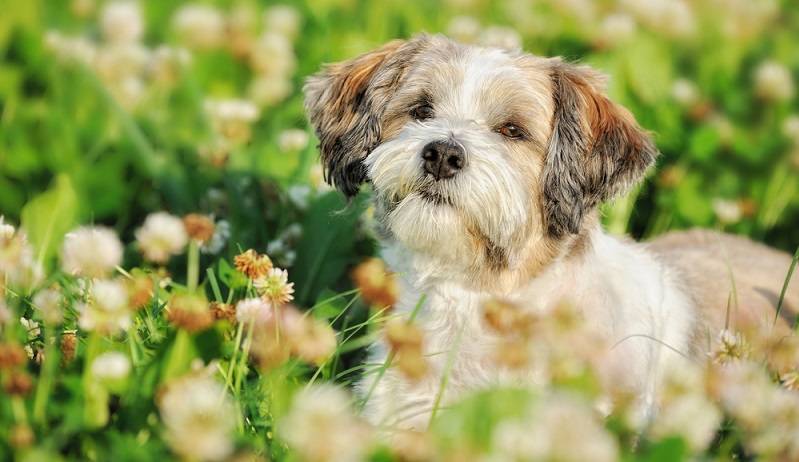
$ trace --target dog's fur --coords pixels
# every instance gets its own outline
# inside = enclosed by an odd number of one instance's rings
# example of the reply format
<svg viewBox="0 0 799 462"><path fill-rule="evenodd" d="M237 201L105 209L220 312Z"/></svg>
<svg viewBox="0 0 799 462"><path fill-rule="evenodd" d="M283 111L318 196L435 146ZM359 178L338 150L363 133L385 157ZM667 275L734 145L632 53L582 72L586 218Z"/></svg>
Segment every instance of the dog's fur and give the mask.
<svg viewBox="0 0 799 462"><path fill-rule="evenodd" d="M652 406L660 374L675 362L707 354L708 341L725 327L732 272L737 290L736 318L769 327L790 263L789 256L743 239L706 232L670 234L646 245L606 235L599 225L597 204L622 195L643 178L659 154L649 135L639 127L629 112L604 96L604 77L587 67L513 51L459 44L439 36L422 35L408 41L393 41L377 50L326 68L305 85L307 112L320 140L321 156L329 178L346 196L354 196L363 182L371 181L376 209L377 233L384 246L383 256L401 280L402 290L395 312L409 314L425 296L417 316L432 373L413 381L391 368L374 383L375 374L364 379L363 389L374 389L364 411L371 421L408 428L425 428L442 385L442 375L450 367L444 402L466 391L501 383L536 383L534 371L512 372L494 363L492 352L498 336L484 325L482 304L499 297L541 314L566 301L578 307L583 318L611 345L622 340L602 363L602 373ZM799 305L799 281L792 281L782 313L792 317ZM380 341L371 349L371 363L383 363L388 357L388 347ZM790 324L782 317L778 328L787 329ZM430 145L438 149L428 162Z"/></svg>

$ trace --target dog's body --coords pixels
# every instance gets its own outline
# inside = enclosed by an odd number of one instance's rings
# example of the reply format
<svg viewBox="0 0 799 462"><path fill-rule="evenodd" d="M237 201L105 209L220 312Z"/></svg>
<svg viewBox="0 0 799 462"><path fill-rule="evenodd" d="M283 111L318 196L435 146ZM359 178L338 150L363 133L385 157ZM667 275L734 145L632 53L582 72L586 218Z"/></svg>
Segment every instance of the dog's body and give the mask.
<svg viewBox="0 0 799 462"><path fill-rule="evenodd" d="M705 354L708 340L724 328L730 268L736 276L738 317L766 325L771 319L791 260L785 255L742 239L696 234L671 235L649 244L638 244L606 235L600 227L596 205L625 193L653 164L657 152L648 135L639 128L630 114L603 95L603 78L591 69L511 51L457 44L441 37L424 35L409 41L397 41L347 62L331 66L306 84L306 107L320 140L321 154L330 178L346 195L354 195L363 181L371 181L375 199L378 235L385 247L382 255L401 279L402 291L395 312L408 315L416 311L431 372L416 381L391 368L385 374L369 375L360 386L369 397L365 413L372 421L408 428L425 428L433 409L465 391L501 384L535 384L541 381L535 366L513 370L495 362L494 351L502 336L485 325L482 305L493 299L506 300L533 314L547 313L565 302L575 305L594 333L611 345L598 368L606 382L639 395L645 410L653 407L660 374L687 357ZM371 349L371 363L384 363L390 355L387 346L380 342ZM799 305L796 281L782 310L792 314Z"/></svg>

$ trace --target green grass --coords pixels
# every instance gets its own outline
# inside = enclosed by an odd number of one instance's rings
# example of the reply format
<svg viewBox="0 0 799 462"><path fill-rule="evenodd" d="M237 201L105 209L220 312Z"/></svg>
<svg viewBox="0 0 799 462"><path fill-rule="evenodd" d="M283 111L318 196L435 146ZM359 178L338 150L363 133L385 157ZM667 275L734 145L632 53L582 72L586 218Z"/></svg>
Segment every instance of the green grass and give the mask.
<svg viewBox="0 0 799 462"><path fill-rule="evenodd" d="M668 230L702 226L745 235L786 251L795 251L799 240L799 111L795 87L799 77L799 56L794 52L799 11L790 0L755 2L685 2L693 23L670 1L666 12L653 10L650 2L582 2L449 1L445 2L287 1L299 23L292 32L287 16L271 25L265 14L274 4L255 0L203 2L226 18L239 18L214 42L211 28L190 39L174 22L183 2L140 1L143 31L138 38L129 18L109 28L102 25L104 2L83 0L0 2L0 216L28 237L0 238L0 435L0 460L188 460L179 425L195 424L196 449L217 437L231 449L221 457L302 460L315 447L289 447L296 403L318 391L333 408L328 426L307 427L309 442L344 441L363 458L378 460L466 458L491 455L499 460L511 459L513 432L540 431L535 419L557 419L559 409L546 406L550 399L578 408L595 396L591 367L556 381L554 395L528 390L487 390L436 410L432 430L408 446L388 444L348 414L363 404L346 394L350 410L336 409L337 395L318 387L330 384L346 390L366 370L381 377L392 365L363 365L364 350L393 316L362 300L350 277L352 267L378 251L369 229L368 191L349 203L322 183L316 143L303 111L302 81L325 63L347 59L395 38L406 38L421 31L450 33L472 41L489 40L493 26L507 26L506 40L519 40L527 51L588 63L610 76L608 92L652 132L662 154L650 178L631 198L603 206L605 224L614 232L646 239ZM789 437L799 426L784 409L797 409L795 395L771 383L789 384L795 369L760 369L743 374L730 367L700 380L710 389L719 377L736 385L702 395L724 413L711 442L693 448L678 429L638 433L621 410L608 418L597 417L588 405L574 417L618 449L619 460L719 460L799 456ZM80 325L98 302L86 293L91 280L63 271L63 246L66 233L88 224L110 228L122 241L122 260L104 276L129 289L128 305L140 284L152 283L151 293L136 310L125 308L131 325L116 333ZM205 301L177 320L182 296L230 305L259 294L251 279L235 269L233 257L250 248L269 255L276 267L287 269L299 318L288 304L275 309L267 333L219 318L194 329L210 308ZM229 224L230 236L212 253L194 240L161 265L143 258L136 235L148 215L163 210L178 218L195 212ZM725 399L738 390L765 399L768 429ZM107 352L121 352L131 366L126 375L92 371L93 362ZM233 119L205 110L207 101L235 99L252 102ZM64 321L53 321L41 305L46 290L56 291ZM272 33L267 60L253 64L260 36ZM287 129L309 140L290 147L280 143ZM176 410L164 396L195 398ZM204 401L198 389L218 393L218 399ZM769 75L757 77L768 62L779 64ZM39 331L22 326L20 318L39 322ZM234 417L229 424L214 413L223 410ZM186 48L191 59L175 58L178 48ZM559 448L576 450L584 446L563 443ZM672 396L674 408L688 393ZM127 45L110 43L128 34Z"/></svg>

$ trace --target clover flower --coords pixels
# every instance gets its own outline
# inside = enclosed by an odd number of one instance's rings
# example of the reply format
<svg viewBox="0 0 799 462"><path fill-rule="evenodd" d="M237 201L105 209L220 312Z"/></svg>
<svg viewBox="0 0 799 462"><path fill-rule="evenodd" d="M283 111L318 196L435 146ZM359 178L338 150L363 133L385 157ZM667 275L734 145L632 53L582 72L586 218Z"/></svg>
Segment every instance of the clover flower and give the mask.
<svg viewBox="0 0 799 462"><path fill-rule="evenodd" d="M225 18L219 10L210 5L194 3L188 3L180 7L175 13L172 19L172 27L181 43L192 49L205 50L216 48L224 42L226 33L226 27Z"/></svg>
<svg viewBox="0 0 799 462"><path fill-rule="evenodd" d="M78 304L80 314L78 325L82 330L98 332L103 335L114 335L122 331L128 330L132 324L132 319L127 290L123 283L117 280L94 280L90 285L88 302Z"/></svg>
<svg viewBox="0 0 799 462"><path fill-rule="evenodd" d="M188 242L188 235L184 226L183 220L166 212L155 212L147 216L142 226L135 231L135 236L139 247L145 259L158 264L165 264L172 255L178 255L183 252Z"/></svg>
<svg viewBox="0 0 799 462"><path fill-rule="evenodd" d="M663 438L671 436L681 437L687 444L690 450L694 452L704 451L712 441L718 429L722 419L722 414L719 408L703 396L697 393L684 395L672 401L669 405L662 408L650 428L651 435L656 438Z"/></svg>
<svg viewBox="0 0 799 462"><path fill-rule="evenodd" d="M399 288L399 284L394 274L387 269L383 261L377 258L368 258L354 268L351 273L351 277L361 292L361 295L365 302L377 308L391 307L395 304L398 296Z"/></svg>
<svg viewBox="0 0 799 462"><path fill-rule="evenodd" d="M198 332L207 329L213 324L214 318L211 312L208 301L203 297L198 295L184 294L176 294L171 297L168 305L167 320L175 326L186 330L190 332Z"/></svg>
<svg viewBox="0 0 799 462"><path fill-rule="evenodd" d="M131 361L125 353L111 351L103 353L98 356L94 359L89 367L92 376L105 387L111 390L120 390L124 385L131 371Z"/></svg>
<svg viewBox="0 0 799 462"><path fill-rule="evenodd" d="M105 5L100 14L100 29L104 39L113 43L125 43L138 42L142 37L144 30L144 24L139 4L138 2L129 0L112 0Z"/></svg>
<svg viewBox="0 0 799 462"><path fill-rule="evenodd" d="M20 322L27 332L29 340L37 337L41 334L41 330L38 322L28 319L24 317L20 317Z"/></svg>
<svg viewBox="0 0 799 462"><path fill-rule="evenodd" d="M103 227L97 226L95 227L80 227L68 233L65 237L62 249L62 266L65 271L71 274L100 278L104 277L122 262L123 252L123 245L113 230Z"/></svg>
<svg viewBox="0 0 799 462"><path fill-rule="evenodd" d="M278 137L278 146L281 152L297 152L301 151L307 147L309 142L309 135L305 130L293 129L281 131Z"/></svg>
<svg viewBox="0 0 799 462"><path fill-rule="evenodd" d="M751 347L749 343L742 333L738 332L733 332L724 328L718 335L715 342L716 346L712 354L714 363L722 365L732 361L738 361L747 359L751 351Z"/></svg>
<svg viewBox="0 0 799 462"><path fill-rule="evenodd" d="M795 86L790 71L783 65L774 61L764 61L755 69L754 80L754 91L756 95L766 100L779 102L788 100L792 98L795 92Z"/></svg>
<svg viewBox="0 0 799 462"><path fill-rule="evenodd" d="M263 276L266 276L273 267L272 261L267 254L259 254L253 249L248 249L247 251L234 257L234 264L236 269L251 279L257 279Z"/></svg>
<svg viewBox="0 0 799 462"><path fill-rule="evenodd" d="M236 306L236 321L244 323L257 323L264 324L272 319L273 315L273 309L271 304L259 298L249 298L239 302Z"/></svg>
<svg viewBox="0 0 799 462"><path fill-rule="evenodd" d="M369 427L357 417L351 405L352 400L344 391L330 384L312 386L298 393L293 399L291 408L278 429L279 436L304 460L324 462L365 460L371 445L372 436Z"/></svg>
<svg viewBox="0 0 799 462"><path fill-rule="evenodd" d="M39 291L32 299L32 305L38 311L41 318L47 325L54 326L60 324L63 320L64 295L58 290L50 288Z"/></svg>
<svg viewBox="0 0 799 462"><path fill-rule="evenodd" d="M258 278L253 281L253 285L258 291L262 299L278 306L293 300L293 292L294 294L293 283L288 283L288 271L278 268L272 268L267 274Z"/></svg>
<svg viewBox="0 0 799 462"><path fill-rule="evenodd" d="M477 39L478 34L480 33L481 27L479 20L472 16L456 16L451 18L446 27L447 35L457 41L465 43L474 43Z"/></svg>
<svg viewBox="0 0 799 462"><path fill-rule="evenodd" d="M169 383L157 397L156 401L166 432L165 438L171 450L182 458L190 460L220 461L232 454L234 447L231 436L236 424L236 410L225 388L218 382L208 377L198 376L188 376Z"/></svg>

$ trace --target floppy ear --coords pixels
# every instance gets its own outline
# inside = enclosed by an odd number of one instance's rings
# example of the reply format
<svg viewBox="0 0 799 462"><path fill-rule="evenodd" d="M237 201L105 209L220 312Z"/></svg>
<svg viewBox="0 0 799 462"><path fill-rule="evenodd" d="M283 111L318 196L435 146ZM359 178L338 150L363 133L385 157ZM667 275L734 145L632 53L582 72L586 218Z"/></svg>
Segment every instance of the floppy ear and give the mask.
<svg viewBox="0 0 799 462"><path fill-rule="evenodd" d="M317 74L309 78L304 86L306 111L320 141L320 151L328 182L333 184L348 197L356 195L360 185L366 178L366 169L362 161L380 141L381 135L380 119L388 98L404 72L411 48L410 42L395 40L376 50L344 62L330 65Z"/></svg>
<svg viewBox="0 0 799 462"><path fill-rule="evenodd" d="M549 234L555 238L580 232L583 216L599 203L625 193L631 186L640 181L658 153L649 135L640 128L629 111L608 99L604 92L604 76L586 66L575 66L555 59L552 70L554 104L553 129L548 148L543 176L543 187L545 210Z"/></svg>

